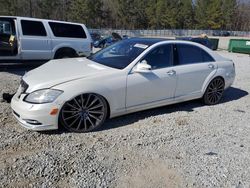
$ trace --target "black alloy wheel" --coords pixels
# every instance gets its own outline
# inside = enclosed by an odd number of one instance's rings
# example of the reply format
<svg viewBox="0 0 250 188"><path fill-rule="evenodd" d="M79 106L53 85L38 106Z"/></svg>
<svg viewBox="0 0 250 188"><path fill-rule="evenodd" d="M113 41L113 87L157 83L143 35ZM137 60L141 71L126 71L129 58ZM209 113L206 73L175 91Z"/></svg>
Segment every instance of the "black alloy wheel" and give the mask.
<svg viewBox="0 0 250 188"><path fill-rule="evenodd" d="M223 79L219 77L217 77L210 82L204 95L203 98L204 103L208 105L213 105L219 103L219 102L221 99L224 92L225 83Z"/></svg>
<svg viewBox="0 0 250 188"><path fill-rule="evenodd" d="M106 120L107 114L107 104L104 98L99 95L95 94L82 94L65 103L62 108L60 113L59 120L64 127L65 128L70 131L75 132L87 132L95 130L101 126L104 122Z"/></svg>

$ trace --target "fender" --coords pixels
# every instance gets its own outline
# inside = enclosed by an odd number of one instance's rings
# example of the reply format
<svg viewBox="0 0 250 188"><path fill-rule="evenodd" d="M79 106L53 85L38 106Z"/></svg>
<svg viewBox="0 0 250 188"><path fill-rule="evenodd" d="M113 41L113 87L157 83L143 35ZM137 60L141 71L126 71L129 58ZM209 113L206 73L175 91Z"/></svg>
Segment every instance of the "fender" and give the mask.
<svg viewBox="0 0 250 188"><path fill-rule="evenodd" d="M108 104L110 107L110 117L117 113L125 111L125 103L126 91L125 93L126 88L119 85L111 84L106 84L102 82L96 83L97 82L92 82L88 79L87 78L85 83L82 79L74 80L74 84L71 83L73 82L69 82L55 86L54 89L64 90L63 96L62 98L66 98L70 100L79 95L83 94L92 93L97 94L103 97L107 100ZM67 101L60 99L61 97L60 97L56 100L58 100L58 104L61 106ZM124 77L124 85L126 81Z"/></svg>

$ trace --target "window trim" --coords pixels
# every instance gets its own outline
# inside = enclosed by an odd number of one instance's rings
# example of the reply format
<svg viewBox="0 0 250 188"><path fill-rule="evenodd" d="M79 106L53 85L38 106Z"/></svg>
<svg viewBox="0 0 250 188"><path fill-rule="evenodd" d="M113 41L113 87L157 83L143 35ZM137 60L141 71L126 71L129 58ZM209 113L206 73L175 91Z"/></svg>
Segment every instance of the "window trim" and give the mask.
<svg viewBox="0 0 250 188"><path fill-rule="evenodd" d="M44 21L32 20L21 19L20 22L21 29L22 33L23 36L34 37L48 37L48 33L46 29L45 24L42 22ZM30 35L24 34L23 30L22 21L34 22L41 23L44 29L45 33L45 35Z"/></svg>
<svg viewBox="0 0 250 188"><path fill-rule="evenodd" d="M174 49L175 47L174 51L175 49L174 54L175 59L174 62L174 66L183 66L188 65L199 64L215 62L215 59L205 50L195 45L191 44L187 44L175 43L174 46L175 46ZM178 44L181 45L191 46L197 48L198 48L203 52L202 55L202 62L198 62L186 64L180 64L179 58L178 45ZM208 55L213 61L204 61L205 57L204 59L204 54Z"/></svg>

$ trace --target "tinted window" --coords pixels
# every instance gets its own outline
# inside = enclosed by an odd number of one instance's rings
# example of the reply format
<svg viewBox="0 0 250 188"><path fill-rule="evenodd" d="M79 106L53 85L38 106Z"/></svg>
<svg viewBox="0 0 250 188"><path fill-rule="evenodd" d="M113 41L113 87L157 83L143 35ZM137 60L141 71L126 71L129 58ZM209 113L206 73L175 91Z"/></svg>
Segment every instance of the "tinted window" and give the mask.
<svg viewBox="0 0 250 188"><path fill-rule="evenodd" d="M21 20L21 24L23 33L23 35L36 36L47 36L46 31L42 22L38 21L31 21L25 20Z"/></svg>
<svg viewBox="0 0 250 188"><path fill-rule="evenodd" d="M163 45L154 49L146 55L144 59L146 60L148 64L152 66L152 69L156 69L168 67L172 65L172 45Z"/></svg>
<svg viewBox="0 0 250 188"><path fill-rule="evenodd" d="M59 23L53 22L49 22L49 24L51 28L54 35L54 36L59 37L76 38L86 38L86 34L83 29L82 26L78 25L70 24Z"/></svg>
<svg viewBox="0 0 250 188"><path fill-rule="evenodd" d="M182 44L177 44L177 48L178 54L179 65L183 65L187 64L198 63L214 61L214 59L206 52L202 49L198 47L192 45Z"/></svg>

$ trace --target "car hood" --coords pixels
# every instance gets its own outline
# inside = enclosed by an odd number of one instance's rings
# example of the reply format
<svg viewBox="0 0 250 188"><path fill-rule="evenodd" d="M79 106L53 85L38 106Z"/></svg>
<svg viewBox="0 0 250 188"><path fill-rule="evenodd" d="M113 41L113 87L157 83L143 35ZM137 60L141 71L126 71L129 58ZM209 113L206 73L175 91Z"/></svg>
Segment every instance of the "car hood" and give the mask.
<svg viewBox="0 0 250 188"><path fill-rule="evenodd" d="M31 92L39 89L50 88L56 85L79 79L85 78L93 76L100 76L105 74L110 71L115 70L114 69L94 62L86 58L75 58L71 59L52 60L45 64L27 73L23 76L23 80L29 85L27 92Z"/></svg>

